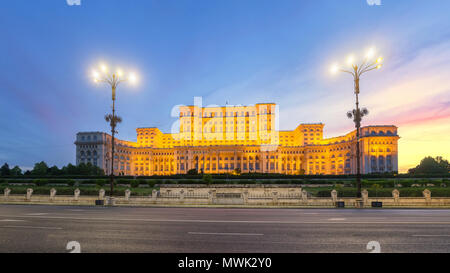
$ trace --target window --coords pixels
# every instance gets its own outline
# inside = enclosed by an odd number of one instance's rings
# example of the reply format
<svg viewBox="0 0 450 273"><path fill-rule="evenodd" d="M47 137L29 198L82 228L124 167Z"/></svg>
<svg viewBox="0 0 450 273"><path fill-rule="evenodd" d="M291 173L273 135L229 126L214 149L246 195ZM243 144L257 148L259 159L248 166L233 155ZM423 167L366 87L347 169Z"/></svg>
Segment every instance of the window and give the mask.
<svg viewBox="0 0 450 273"><path fill-rule="evenodd" d="M377 170L377 161L375 156L372 156L371 159L371 168L372 172L376 172Z"/></svg>
<svg viewBox="0 0 450 273"><path fill-rule="evenodd" d="M379 164L379 171L383 172L384 170L384 158L383 156L379 156L378 162Z"/></svg>

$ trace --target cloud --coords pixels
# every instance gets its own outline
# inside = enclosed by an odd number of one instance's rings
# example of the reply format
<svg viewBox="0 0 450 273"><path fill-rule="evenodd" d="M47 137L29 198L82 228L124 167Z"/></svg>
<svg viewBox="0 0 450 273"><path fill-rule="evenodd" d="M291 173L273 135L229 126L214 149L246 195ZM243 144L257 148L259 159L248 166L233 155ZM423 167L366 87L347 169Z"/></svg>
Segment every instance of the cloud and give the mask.
<svg viewBox="0 0 450 273"><path fill-rule="evenodd" d="M371 6L376 5L378 6L381 5L381 0L366 0L367 4Z"/></svg>

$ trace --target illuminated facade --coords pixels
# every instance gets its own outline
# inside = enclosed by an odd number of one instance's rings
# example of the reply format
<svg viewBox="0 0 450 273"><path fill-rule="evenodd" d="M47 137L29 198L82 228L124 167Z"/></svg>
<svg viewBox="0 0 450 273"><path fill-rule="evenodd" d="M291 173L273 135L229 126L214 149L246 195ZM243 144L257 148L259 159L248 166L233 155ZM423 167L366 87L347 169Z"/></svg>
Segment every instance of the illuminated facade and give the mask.
<svg viewBox="0 0 450 273"><path fill-rule="evenodd" d="M345 135L331 138L323 138L323 123L301 124L291 131L276 131L276 105L270 102L251 106L202 107L194 106L180 106L179 111L179 131L175 133L164 133L154 127L136 129L138 141L134 142L116 139L115 174L134 175L159 175L184 174L192 168L205 173L227 173L239 168L241 172L296 174L356 174L355 146L356 140L356 130ZM398 172L398 164L397 127L392 125L384 126L366 126L361 128L361 137L360 141L362 157L361 173ZM76 164L89 162L104 169L106 173L110 172L111 154L111 135L100 132L79 132L76 137Z"/></svg>

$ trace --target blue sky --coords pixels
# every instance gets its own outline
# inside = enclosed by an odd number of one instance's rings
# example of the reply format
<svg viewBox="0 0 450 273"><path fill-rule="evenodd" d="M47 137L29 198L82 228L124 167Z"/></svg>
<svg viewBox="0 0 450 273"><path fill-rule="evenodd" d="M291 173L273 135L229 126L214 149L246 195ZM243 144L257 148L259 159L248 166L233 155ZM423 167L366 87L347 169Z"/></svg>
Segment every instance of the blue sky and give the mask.
<svg viewBox="0 0 450 273"><path fill-rule="evenodd" d="M108 131L103 115L110 110L110 92L106 86L95 86L89 77L92 70L101 61L138 72L140 83L137 87L121 86L118 92L117 111L124 121L119 128L119 138L135 140L135 127L156 126L168 133L175 119L169 114L176 104L193 104L193 96L203 96L203 105L228 103L247 105L259 102L277 102L280 107L280 129L294 129L300 122L324 122L326 136L343 134L352 129L352 124L344 114L353 107L352 82L346 75L332 76L327 72L333 62L343 62L349 53L363 54L369 46L375 46L386 60L382 70L367 75L362 84L362 104L372 110L364 124L394 124L399 126L404 148L403 165L409 167L411 158L420 158L425 153L450 157L449 126L450 85L447 80L450 75L450 1L381 0L381 5L368 5L366 0L319 1L281 0L158 0L81 0L81 6L68 6L65 0L16 0L3 2L0 11L0 129L0 163L7 162L11 165L30 166L41 160L61 166L75 161L75 134L80 131ZM424 147L422 152L408 154L408 147ZM430 139L426 132L440 135Z"/></svg>

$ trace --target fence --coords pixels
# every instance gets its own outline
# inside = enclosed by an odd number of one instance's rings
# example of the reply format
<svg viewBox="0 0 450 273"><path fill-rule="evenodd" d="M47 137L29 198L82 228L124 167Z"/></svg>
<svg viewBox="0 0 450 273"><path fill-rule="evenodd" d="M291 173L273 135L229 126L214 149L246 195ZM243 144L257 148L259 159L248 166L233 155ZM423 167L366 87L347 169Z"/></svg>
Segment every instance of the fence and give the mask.
<svg viewBox="0 0 450 273"><path fill-rule="evenodd" d="M337 202L344 202L345 207L361 207L361 203L355 198L338 196L336 190L331 191L331 197L312 197L304 190L298 187L265 186L261 187L201 187L187 188L183 186L177 187L163 188L159 191L153 190L152 194L147 197L131 197L131 190L126 190L124 196L114 197L113 204L127 206L162 206L185 205L193 206L214 205L259 206L274 206L281 207L285 206L300 207L334 207ZM110 202L109 197L105 197L105 191L100 188L98 196L83 196L77 188L72 195L57 195L56 189L51 189L49 195L33 195L33 189L28 189L26 194L10 194L8 187L0 198L0 203L5 204L48 204L71 205L94 205L96 200L104 200ZM362 191L362 207L370 207L374 201L382 202L383 207L450 207L450 197L432 197L431 192L427 189L423 191L423 197L401 197L397 189L392 191L392 197L369 197L367 191Z"/></svg>

